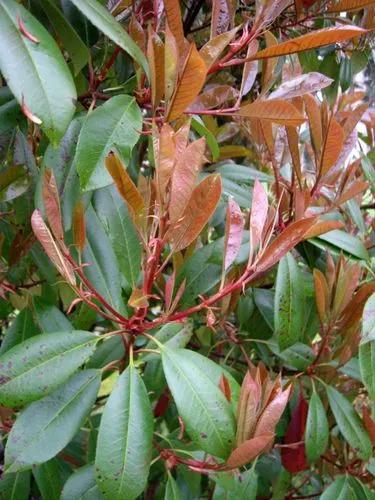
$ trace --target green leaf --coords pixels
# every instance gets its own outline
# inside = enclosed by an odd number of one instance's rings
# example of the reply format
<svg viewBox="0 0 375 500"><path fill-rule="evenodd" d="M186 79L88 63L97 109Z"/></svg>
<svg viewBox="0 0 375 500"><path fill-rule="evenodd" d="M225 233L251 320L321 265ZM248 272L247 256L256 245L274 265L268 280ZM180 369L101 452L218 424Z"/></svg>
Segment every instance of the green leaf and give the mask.
<svg viewBox="0 0 375 500"><path fill-rule="evenodd" d="M101 374L100 370L85 370L78 373L68 380L68 382L41 400L33 403L20 413L9 435L5 451L5 467L8 472L14 472L24 470L44 462L52 458L68 444L77 432L90 412L96 399L100 384Z"/></svg>
<svg viewBox="0 0 375 500"><path fill-rule="evenodd" d="M75 75L77 75L84 66L88 63L89 57L89 51L88 49L72 26L66 19L63 13L53 0L38 0L41 6L48 17L55 31L71 58Z"/></svg>
<svg viewBox="0 0 375 500"><path fill-rule="evenodd" d="M311 397L309 404L305 435L305 444L307 457L310 463L316 462L325 451L328 445L329 431L328 420L327 422L326 411L318 394L314 391Z"/></svg>
<svg viewBox="0 0 375 500"><path fill-rule="evenodd" d="M342 251L352 256L362 260L368 260L369 256L367 251L364 245L360 239L352 235L341 230L333 230L314 238L310 239L309 241L318 247L326 249L327 246L338 253Z"/></svg>
<svg viewBox="0 0 375 500"><path fill-rule="evenodd" d="M157 341L171 349L181 348L185 347L189 342L193 334L193 326L192 322L188 321L186 323L176 322L168 323L160 328L155 334L154 336ZM157 344L155 341L149 340L145 347L148 349L157 349ZM159 356L155 354L146 354L143 358L144 360L159 359Z"/></svg>
<svg viewBox="0 0 375 500"><path fill-rule="evenodd" d="M237 409L237 405L240 393L240 385L226 368L226 367L215 362L191 350L185 349L185 358L191 362L195 367L205 373L210 379L215 386L219 387L220 381L223 375L227 378L231 391L232 407L235 414Z"/></svg>
<svg viewBox="0 0 375 500"><path fill-rule="evenodd" d="M54 305L47 302L39 297L35 296L33 299L33 307L34 315L36 322L40 328L43 333L48 333L60 331L68 332L72 332L74 330L70 322L60 309L59 309Z"/></svg>
<svg viewBox="0 0 375 500"><path fill-rule="evenodd" d="M279 263L275 288L275 302L274 317L275 331L281 351L295 344L300 338L303 331L305 320L305 301L303 279L301 272L295 260L289 252Z"/></svg>
<svg viewBox="0 0 375 500"><path fill-rule="evenodd" d="M16 345L21 343L27 339L32 337L39 333L39 331L33 320L33 318L30 309L26 308L19 312L19 313L13 321L8 329L6 330L5 335L0 347L0 355L4 354L7 351Z"/></svg>
<svg viewBox="0 0 375 500"><path fill-rule="evenodd" d="M220 241L203 247L199 249L188 258L186 259L177 276L176 283L176 290L180 285L186 279L184 292L180 301L180 305L188 306L194 303L198 296L206 293L220 281L222 270L222 254L224 246L224 241L222 238ZM216 254L219 247L219 256Z"/></svg>
<svg viewBox="0 0 375 500"><path fill-rule="evenodd" d="M29 471L22 472L2 474L0 481L0 498L6 500L28 500L30 491L30 477L31 475Z"/></svg>
<svg viewBox="0 0 375 500"><path fill-rule="evenodd" d="M102 342L98 345L94 353L88 361L86 366L89 368L102 368L107 365L113 361L122 359L124 357L125 353L124 343L121 337L116 335L108 338L108 337Z"/></svg>
<svg viewBox="0 0 375 500"><path fill-rule="evenodd" d="M110 186L95 191L93 203L96 212L105 229L117 258L120 269L131 287L135 287L141 268L142 249L138 235L131 216L127 207L117 190L115 186Z"/></svg>
<svg viewBox="0 0 375 500"><path fill-rule="evenodd" d="M0 135L10 132L15 128L25 121L25 117L22 115L20 107L16 100L13 99L1 105L0 106Z"/></svg>
<svg viewBox="0 0 375 500"><path fill-rule="evenodd" d="M82 256L82 260L90 265L84 267L84 273L97 290L109 303L113 307L119 311L123 310L124 307L121 295L121 276L117 260L108 237L92 206L89 206L86 212L86 244Z"/></svg>
<svg viewBox="0 0 375 500"><path fill-rule="evenodd" d="M81 196L78 175L76 168L75 162L73 161L76 149L78 139L84 119L80 116L72 120L64 136L56 148L52 145L48 145L43 158L42 165L53 170L60 197L61 209L64 226L66 231L70 230L72 226L72 216L74 207ZM39 188L41 192L41 181Z"/></svg>
<svg viewBox="0 0 375 500"><path fill-rule="evenodd" d="M372 444L368 435L362 424L362 423L352 404L339 392L331 386L326 386L329 403L341 433L352 448L357 450L360 457L364 460L369 459L372 453Z"/></svg>
<svg viewBox="0 0 375 500"><path fill-rule="evenodd" d="M282 352L278 353L278 356L284 361L287 366L290 366L299 371L304 371L314 360L315 356L310 346L298 342Z"/></svg>
<svg viewBox="0 0 375 500"><path fill-rule="evenodd" d="M104 408L100 424L95 462L97 483L105 499L120 500L132 500L138 497L146 487L149 471L152 451L153 417L148 395L142 379L135 367L131 364L121 375Z"/></svg>
<svg viewBox="0 0 375 500"><path fill-rule="evenodd" d="M361 342L363 343L375 340L375 293L370 296L370 297L367 301L364 308L362 320L362 325Z"/></svg>
<svg viewBox="0 0 375 500"><path fill-rule="evenodd" d="M86 0L83 2L80 0L70 0L91 22L94 25L108 37L126 52L142 66L147 76L149 76L149 69L147 61L142 51L127 33L125 30L101 4L96 0Z"/></svg>
<svg viewBox="0 0 375 500"><path fill-rule="evenodd" d="M233 446L235 438L235 428L233 410L224 395L209 375L209 369L206 371L192 361L191 355L195 354L194 358L201 358L201 365L210 365L211 361L196 353L191 353L188 358L189 351L182 349L171 349L163 347L162 352L163 367L168 386L171 391L179 413L184 421L188 435L196 443L206 452L222 458L227 458Z"/></svg>
<svg viewBox="0 0 375 500"><path fill-rule="evenodd" d="M101 500L103 497L98 488L95 479L95 469L93 465L86 465L81 467L74 472L65 483L61 496L61 500Z"/></svg>
<svg viewBox="0 0 375 500"><path fill-rule="evenodd" d="M61 470L57 459L52 459L48 461L33 468L33 474L39 490L41 494L42 500L59 500L62 489L63 483L61 475Z"/></svg>
<svg viewBox="0 0 375 500"><path fill-rule="evenodd" d="M125 159L129 158L131 150L138 140L142 126L142 118L140 110L134 98L126 95L114 96L104 104L98 107L87 116L80 133L74 160L80 179L82 190L92 190L112 184L113 180L105 168L104 161L111 149L116 148Z"/></svg>
<svg viewBox="0 0 375 500"><path fill-rule="evenodd" d="M76 89L71 74L61 53L54 40L45 28L24 8L14 0L0 0L0 69L9 87L19 103L24 103L34 116L41 120L42 128L52 142L56 143L62 137L72 118L75 110ZM36 43L27 38L20 30L18 18L22 21L27 31L40 42Z"/></svg>
<svg viewBox="0 0 375 500"><path fill-rule="evenodd" d="M320 497L320 500L355 500L356 498L352 489L346 476L340 476L326 489Z"/></svg>
<svg viewBox="0 0 375 500"><path fill-rule="evenodd" d="M373 500L375 499L375 495L374 491L370 490L368 486L363 484L359 479L354 476L348 476L348 478L347 479L354 493L354 497L358 500Z"/></svg>
<svg viewBox="0 0 375 500"><path fill-rule="evenodd" d="M98 337L92 333L81 331L75 331L70 334L63 332L44 334L35 336L12 348L0 357L0 403L10 407L21 406L28 402L34 401L44 396L61 384L79 368L94 351Z"/></svg>
<svg viewBox="0 0 375 500"><path fill-rule="evenodd" d="M359 346L359 362L362 381L366 388L369 396L372 401L375 401L375 340L364 343Z"/></svg>
<svg viewBox="0 0 375 500"><path fill-rule="evenodd" d="M207 144L210 149L212 156L212 161L217 161L220 155L220 150L216 139L212 132L206 127L202 119L197 115L192 117L191 125L201 137L205 136Z"/></svg>
<svg viewBox="0 0 375 500"><path fill-rule="evenodd" d="M165 492L164 500L183 500L183 496L175 480L172 475L168 472L168 479Z"/></svg>

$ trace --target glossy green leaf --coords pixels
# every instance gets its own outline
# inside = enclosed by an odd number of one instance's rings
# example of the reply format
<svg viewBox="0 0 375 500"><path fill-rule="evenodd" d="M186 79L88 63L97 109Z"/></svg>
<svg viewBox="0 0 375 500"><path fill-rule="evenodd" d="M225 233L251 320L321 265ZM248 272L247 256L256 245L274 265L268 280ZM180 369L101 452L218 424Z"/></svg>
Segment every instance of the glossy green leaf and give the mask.
<svg viewBox="0 0 375 500"><path fill-rule="evenodd" d="M205 126L203 120L197 115L193 117L191 123L192 126L201 137L205 137L207 145L211 152L213 161L217 161L220 155L220 151L219 146L215 137L211 131Z"/></svg>
<svg viewBox="0 0 375 500"><path fill-rule="evenodd" d="M325 451L328 445L329 432L329 428L325 409L319 395L314 391L310 399L307 418L305 436L305 444L307 457L310 463L316 462Z"/></svg>
<svg viewBox="0 0 375 500"><path fill-rule="evenodd" d="M231 407L218 385L214 384L208 372L193 362L187 355L190 351L179 349L174 350L163 347L162 352L163 367L168 386L171 391L179 413L185 424L187 432L192 440L200 446L204 451L222 458L227 458L234 444L235 434L234 415ZM195 352L195 358L201 358L202 365L213 363Z"/></svg>
<svg viewBox="0 0 375 500"><path fill-rule="evenodd" d="M123 303L121 295L121 276L117 260L110 241L101 223L91 205L86 212L86 244L82 256L82 261L90 264L84 268L85 274L90 281L101 295L114 307L120 311L123 309Z"/></svg>
<svg viewBox="0 0 375 500"><path fill-rule="evenodd" d="M151 459L153 427L153 417L147 392L142 379L135 367L131 364L121 375L104 408L100 424L95 462L97 483L105 499L120 500L132 500L138 497L146 487Z"/></svg>
<svg viewBox="0 0 375 500"><path fill-rule="evenodd" d="M188 321L184 323L178 322L174 322L168 323L160 328L155 334L154 336L157 341L172 349L185 347L189 342L193 334L193 326L192 322ZM146 349L157 349L157 345L155 341L150 340L146 345ZM145 360L150 359L154 359L156 355L150 354L146 354L143 359Z"/></svg>
<svg viewBox="0 0 375 500"><path fill-rule="evenodd" d="M80 0L70 0L90 21L94 25L109 38L119 46L141 65L148 76L149 70L147 61L141 50L124 29L100 3L96 0L86 0L83 2Z"/></svg>
<svg viewBox="0 0 375 500"><path fill-rule="evenodd" d="M362 381L366 388L368 392L369 396L372 401L375 401L375 340L374 340L361 344L359 347L359 362Z"/></svg>
<svg viewBox="0 0 375 500"><path fill-rule="evenodd" d="M60 197L61 209L64 227L65 230L70 230L72 226L72 217L74 207L81 196L78 175L74 161L73 162L79 135L84 119L82 116L73 119L58 146L49 145L46 150L42 162L43 166L52 169L56 180Z"/></svg>
<svg viewBox="0 0 375 500"><path fill-rule="evenodd" d="M72 332L74 329L69 320L59 308L52 304L46 301L39 297L33 297L33 311L35 320L42 333L51 333L61 331L66 332Z"/></svg>
<svg viewBox="0 0 375 500"><path fill-rule="evenodd" d="M368 260L369 256L367 251L364 245L360 239L344 231L340 230L333 230L321 235L317 238L314 238L308 241L322 248L326 248L327 246L338 253L342 251L352 256L362 260Z"/></svg>
<svg viewBox="0 0 375 500"><path fill-rule="evenodd" d="M140 241L131 216L127 207L114 185L95 191L93 202L95 210L110 240L118 262L121 271L130 286L135 287L140 272L142 252Z"/></svg>
<svg viewBox="0 0 375 500"><path fill-rule="evenodd" d="M39 491L40 491L42 500L59 500L63 485L61 474L61 470L57 459L52 459L33 468L33 475L37 484Z"/></svg>
<svg viewBox="0 0 375 500"><path fill-rule="evenodd" d="M0 403L10 407L21 406L28 402L41 398L65 381L83 364L94 351L98 337L92 333L81 331L75 331L70 334L63 332L44 334L35 336L15 346L0 357Z"/></svg>
<svg viewBox="0 0 375 500"><path fill-rule="evenodd" d="M131 150L138 140L142 126L142 119L140 110L134 98L126 95L117 95L98 107L87 116L80 133L74 160L80 179L82 190L91 190L112 184L113 180L105 168L104 161L112 148L118 150L125 160L129 158Z"/></svg>
<svg viewBox="0 0 375 500"><path fill-rule="evenodd" d="M349 482L346 476L340 476L326 489L320 497L320 500L355 500L356 498L353 490L350 486Z"/></svg>
<svg viewBox="0 0 375 500"><path fill-rule="evenodd" d="M64 486L61 496L61 500L101 500L103 497L98 488L95 479L95 469L93 465L86 465L75 470L73 474L69 477Z"/></svg>
<svg viewBox="0 0 375 500"><path fill-rule="evenodd" d="M25 471L21 472L2 474L0 481L0 498L6 500L29 500L30 486L30 476L31 476L29 471Z"/></svg>
<svg viewBox="0 0 375 500"><path fill-rule="evenodd" d="M20 125L25 121L25 117L22 115L21 110L19 105L15 99L11 99L11 100L0 105L0 135L10 132L15 128Z"/></svg>
<svg viewBox="0 0 375 500"><path fill-rule="evenodd" d="M283 351L279 353L280 358L284 361L287 366L290 366L300 371L304 371L313 361L315 357L314 353L310 346L297 342L297 343Z"/></svg>
<svg viewBox="0 0 375 500"><path fill-rule="evenodd" d="M53 457L66 446L78 431L91 409L96 399L100 384L101 374L99 370L84 370L71 377L66 383L44 398L33 403L20 413L9 435L5 451L5 467L8 472L14 472L24 470L41 463L45 462Z"/></svg>
<svg viewBox="0 0 375 500"><path fill-rule="evenodd" d="M26 308L19 312L19 313L5 332L5 336L1 344L0 349L0 355L4 354L7 351L16 345L21 343L27 339L39 333L39 330L35 324L30 309Z"/></svg>
<svg viewBox="0 0 375 500"><path fill-rule="evenodd" d="M164 500L183 500L183 495L178 486L175 480L171 474L169 472L168 477L168 479L165 492Z"/></svg>
<svg viewBox="0 0 375 500"><path fill-rule="evenodd" d="M88 49L70 23L65 18L64 14L56 4L55 0L39 0L39 1L63 45L70 55L74 69L74 73L77 75L84 66L88 63L89 57L89 53Z"/></svg>
<svg viewBox="0 0 375 500"><path fill-rule="evenodd" d="M67 128L73 116L75 109L76 90L71 74L59 49L54 40L48 32L27 10L14 0L0 0L0 69L18 102L25 105L35 117L35 121L40 120L42 128L52 142L56 143L62 136ZM26 30L37 39L38 43L31 40L22 33L19 27L18 18L22 20Z"/></svg>
<svg viewBox="0 0 375 500"><path fill-rule="evenodd" d="M123 358L125 354L124 342L120 336L116 335L116 336L107 337L105 340L98 345L94 353L88 361L86 366L89 368L102 368L112 362Z"/></svg>
<svg viewBox="0 0 375 500"><path fill-rule="evenodd" d="M370 296L370 297L367 301L364 308L362 320L362 325L361 342L363 343L375 340L375 293Z"/></svg>
<svg viewBox="0 0 375 500"><path fill-rule="evenodd" d="M280 261L277 273L276 284L275 300L274 319L275 331L281 351L295 344L300 338L303 331L305 319L305 300L302 274L297 263L291 254L289 253Z"/></svg>
<svg viewBox="0 0 375 500"><path fill-rule="evenodd" d="M358 451L358 455L364 460L367 460L372 455L372 444L367 432L364 428L361 421L352 404L339 392L331 386L326 386L327 393L330 406L335 418L340 431L352 448Z"/></svg>

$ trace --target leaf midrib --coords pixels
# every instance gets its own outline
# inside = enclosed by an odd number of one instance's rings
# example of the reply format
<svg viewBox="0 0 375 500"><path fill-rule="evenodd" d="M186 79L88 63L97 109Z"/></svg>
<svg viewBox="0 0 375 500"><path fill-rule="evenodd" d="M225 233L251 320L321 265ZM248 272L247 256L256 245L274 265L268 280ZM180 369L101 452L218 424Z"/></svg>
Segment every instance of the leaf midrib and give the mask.
<svg viewBox="0 0 375 500"><path fill-rule="evenodd" d="M204 412L207 416L207 419L210 421L215 433L218 437L224 451L226 448L225 444L221 437L219 432L216 427L215 423L211 417L199 395L195 390L194 387L189 380L185 375L185 374L173 360L173 358L169 356L169 358L174 366L176 371L180 373L187 384L191 389L191 391L196 398L199 402ZM164 352L162 353L168 357L168 351L164 346ZM204 377L204 373L201 370L197 368L197 372L198 370Z"/></svg>
<svg viewBox="0 0 375 500"><path fill-rule="evenodd" d="M51 111L51 104L48 98L48 95L46 91L42 80L37 70L37 67L32 57L25 39L19 31L12 17L6 8L6 4L5 6L3 1L1 5L4 11L11 23L11 24L15 29L12 31L16 33L17 38L21 44L25 47L25 50L31 63L31 67L34 69L33 73L35 74L36 78L39 82L44 95L45 99L47 103L47 108L50 121L54 129L56 128Z"/></svg>
<svg viewBox="0 0 375 500"><path fill-rule="evenodd" d="M38 431L34 438L29 443L27 447L22 449L21 453L17 456L15 458L12 464L8 467L8 473L10 468L11 469L14 464L19 462L19 457L22 456L25 451L31 447L33 443L37 440L39 435L45 431L72 403L79 396L84 392L88 385L92 383L99 374L96 373L86 381L77 392L76 391L73 395L47 423ZM36 404L42 401L37 401Z"/></svg>

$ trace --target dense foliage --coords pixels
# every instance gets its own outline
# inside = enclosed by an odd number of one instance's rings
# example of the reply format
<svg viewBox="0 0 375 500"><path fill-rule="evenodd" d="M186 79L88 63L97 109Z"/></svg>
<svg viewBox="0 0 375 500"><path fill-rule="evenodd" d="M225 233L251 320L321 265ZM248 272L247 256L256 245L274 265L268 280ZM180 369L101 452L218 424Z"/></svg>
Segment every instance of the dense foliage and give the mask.
<svg viewBox="0 0 375 500"><path fill-rule="evenodd" d="M375 288L374 272L375 112L366 90L375 16L374 0L113 0L0 0L0 303L1 343L0 347L1 499L85 500L182 499L374 499L375 477Z"/></svg>

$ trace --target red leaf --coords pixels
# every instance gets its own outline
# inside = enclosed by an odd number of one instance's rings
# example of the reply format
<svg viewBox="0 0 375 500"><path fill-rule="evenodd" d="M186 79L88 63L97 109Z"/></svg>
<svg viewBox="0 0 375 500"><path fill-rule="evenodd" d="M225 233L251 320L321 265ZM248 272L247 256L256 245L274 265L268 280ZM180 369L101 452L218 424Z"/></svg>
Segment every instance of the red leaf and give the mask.
<svg viewBox="0 0 375 500"><path fill-rule="evenodd" d="M50 231L46 225L39 210L34 210L31 219L31 225L34 233L40 243L48 256L58 270L61 275L64 276L71 285L75 286L76 282L74 272L71 266L64 257L60 249L54 240Z"/></svg>
<svg viewBox="0 0 375 500"><path fill-rule="evenodd" d="M305 431L308 409L308 404L301 394L300 395L299 400L292 414L291 419L284 440L284 444L288 444L297 443L303 440L303 436ZM305 451L305 443L303 441L297 445L292 447L285 447L281 448L282 465L291 473L296 473L309 468L306 458Z"/></svg>
<svg viewBox="0 0 375 500"><path fill-rule="evenodd" d="M251 245L253 249L261 242L262 233L267 219L268 207L268 200L267 195L263 187L257 178L254 185L250 219L250 223Z"/></svg>
<svg viewBox="0 0 375 500"><path fill-rule="evenodd" d="M195 186L198 176L204 162L205 138L202 138L189 144L180 157L177 157L177 162L173 171L171 186L171 190L169 210L170 220L173 223L177 222L182 215L188 204Z"/></svg>
<svg viewBox="0 0 375 500"><path fill-rule="evenodd" d="M236 258L241 246L242 238L243 234L244 222L241 210L238 204L234 200L230 198L228 202L226 224L224 251L225 258L224 263L224 269L227 270Z"/></svg>
<svg viewBox="0 0 375 500"><path fill-rule="evenodd" d="M253 438L244 442L233 451L229 457L227 461L227 468L230 469L237 468L247 464L254 459L270 446L274 438L274 434L265 434Z"/></svg>
<svg viewBox="0 0 375 500"><path fill-rule="evenodd" d="M275 428L283 413L288 401L291 387L290 385L286 390L280 391L266 407L263 412L258 421L254 434L255 437L269 433L275 433Z"/></svg>
<svg viewBox="0 0 375 500"><path fill-rule="evenodd" d="M174 252L184 249L197 238L213 214L220 199L221 193L221 177L217 174L207 176L194 190L188 204L180 220L172 225L168 233L169 239L172 244Z"/></svg>
<svg viewBox="0 0 375 500"><path fill-rule="evenodd" d="M85 215L85 210L82 201L80 201L74 206L73 219L73 237L74 243L79 251L82 252L84 248L86 240Z"/></svg>
<svg viewBox="0 0 375 500"><path fill-rule="evenodd" d="M228 380L223 373L221 377L220 376L219 386L221 390L226 398L228 402L231 402L231 389Z"/></svg>
<svg viewBox="0 0 375 500"><path fill-rule="evenodd" d="M61 212L58 191L53 172L47 168L44 173L42 189L44 206L48 222L53 234L55 238L62 241L64 237L64 234L62 225Z"/></svg>
<svg viewBox="0 0 375 500"><path fill-rule="evenodd" d="M257 271L262 272L267 270L279 261L284 255L298 244L303 239L305 235L316 222L316 217L311 217L294 222L283 231L280 235L276 237L263 253L257 264Z"/></svg>

